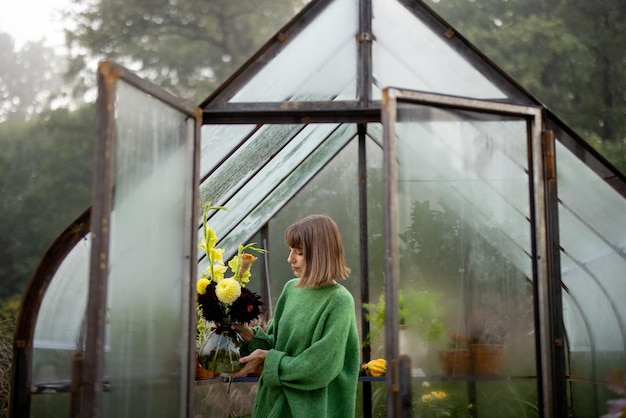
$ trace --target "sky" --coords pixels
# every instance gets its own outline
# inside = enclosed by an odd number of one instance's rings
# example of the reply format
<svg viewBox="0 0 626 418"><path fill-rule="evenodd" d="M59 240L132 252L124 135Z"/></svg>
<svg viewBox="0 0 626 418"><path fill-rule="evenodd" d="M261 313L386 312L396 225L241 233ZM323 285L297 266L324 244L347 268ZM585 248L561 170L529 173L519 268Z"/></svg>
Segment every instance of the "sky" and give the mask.
<svg viewBox="0 0 626 418"><path fill-rule="evenodd" d="M62 47L64 43L63 29L65 25L61 18L60 10L68 10L71 5L71 0L0 0L0 32L9 33L14 39L18 50L25 42L43 40L47 46L56 47Z"/></svg>

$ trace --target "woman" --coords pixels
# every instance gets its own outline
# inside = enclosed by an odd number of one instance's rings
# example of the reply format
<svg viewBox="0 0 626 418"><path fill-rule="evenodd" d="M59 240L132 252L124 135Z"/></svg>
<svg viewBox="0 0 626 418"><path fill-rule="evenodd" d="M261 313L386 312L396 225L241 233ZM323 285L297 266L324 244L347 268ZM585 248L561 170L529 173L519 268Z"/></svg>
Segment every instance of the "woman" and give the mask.
<svg viewBox="0 0 626 418"><path fill-rule="evenodd" d="M354 417L359 366L359 340L355 316L354 301L348 290L336 281L348 278L350 270L345 264L342 239L336 223L326 215L311 215L290 226L285 233L286 242L290 249L288 259L296 277L286 283L276 305L274 317L266 333L258 327L252 329L244 325L233 326L240 334L245 343L242 352L250 354L239 359L246 366L233 377L243 376L263 366L254 405L253 417L339 418Z"/></svg>

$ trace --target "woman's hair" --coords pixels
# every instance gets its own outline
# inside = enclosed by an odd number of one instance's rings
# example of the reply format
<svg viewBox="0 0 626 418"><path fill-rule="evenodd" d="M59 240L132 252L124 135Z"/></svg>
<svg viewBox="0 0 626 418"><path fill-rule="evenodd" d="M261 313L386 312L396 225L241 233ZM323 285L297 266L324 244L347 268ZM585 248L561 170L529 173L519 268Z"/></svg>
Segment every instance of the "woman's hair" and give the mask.
<svg viewBox="0 0 626 418"><path fill-rule="evenodd" d="M336 224L328 215L310 215L288 227L285 233L286 242L289 247L301 250L305 258L305 270L297 286L301 287L326 285L334 280L345 279L349 276L350 270L346 265L342 237Z"/></svg>

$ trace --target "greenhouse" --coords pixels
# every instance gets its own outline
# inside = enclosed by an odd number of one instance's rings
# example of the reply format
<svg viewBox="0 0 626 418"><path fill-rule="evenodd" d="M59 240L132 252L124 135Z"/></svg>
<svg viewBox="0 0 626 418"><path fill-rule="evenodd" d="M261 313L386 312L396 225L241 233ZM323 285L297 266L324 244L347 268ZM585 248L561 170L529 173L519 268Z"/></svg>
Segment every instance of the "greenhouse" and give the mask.
<svg viewBox="0 0 626 418"><path fill-rule="evenodd" d="M356 416L561 417L598 417L606 412L606 401L618 396L606 386L607 373L626 370L626 278L626 178L554 114L424 4L416 0L313 0L200 105L189 104L108 60L99 64L97 115L92 206L60 235L41 261L27 288L15 332L11 417L237 417L250 415L258 378L199 377L196 373L197 329L196 282L209 263L198 245L203 235L203 208L208 204L229 209L209 211L204 219L218 234L225 259L235 256L239 244L253 243L264 251L252 267L249 288L261 295L268 323L284 283L292 277L283 231L296 220L313 213L329 214L341 229L352 274L344 284L354 297L361 343L361 363L384 357L388 363L385 376L359 376Z"/></svg>

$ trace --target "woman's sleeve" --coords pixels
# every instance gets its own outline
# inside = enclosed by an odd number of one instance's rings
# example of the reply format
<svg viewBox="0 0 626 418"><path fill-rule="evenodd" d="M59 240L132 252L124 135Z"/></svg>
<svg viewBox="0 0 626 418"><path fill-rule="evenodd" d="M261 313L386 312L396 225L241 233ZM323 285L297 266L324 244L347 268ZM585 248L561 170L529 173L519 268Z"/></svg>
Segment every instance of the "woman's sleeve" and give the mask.
<svg viewBox="0 0 626 418"><path fill-rule="evenodd" d="M301 390L315 390L326 386L340 374L343 370L350 329L355 321L354 304L352 296L347 292L329 303L329 307L315 328L312 345L296 356L290 356L283 352L273 349L268 352L265 360L263 376L266 384L271 385L280 385Z"/></svg>
<svg viewBox="0 0 626 418"><path fill-rule="evenodd" d="M257 349L269 350L274 347L274 343L273 328L271 324L267 332L260 327L253 327L254 335L251 341L247 344L243 343L240 350L242 356L248 355Z"/></svg>
<svg viewBox="0 0 626 418"><path fill-rule="evenodd" d="M254 335L250 343L242 344L240 351L242 357L251 354L254 350L259 349L268 350L273 348L275 344L274 332L275 328L275 324L279 323L283 307L283 299L285 290L284 288L277 302L274 315L266 332L260 327L253 327ZM289 281L285 286L289 285Z"/></svg>

